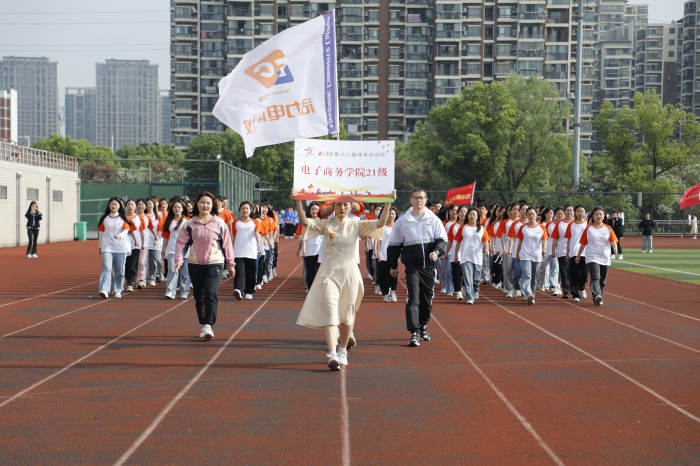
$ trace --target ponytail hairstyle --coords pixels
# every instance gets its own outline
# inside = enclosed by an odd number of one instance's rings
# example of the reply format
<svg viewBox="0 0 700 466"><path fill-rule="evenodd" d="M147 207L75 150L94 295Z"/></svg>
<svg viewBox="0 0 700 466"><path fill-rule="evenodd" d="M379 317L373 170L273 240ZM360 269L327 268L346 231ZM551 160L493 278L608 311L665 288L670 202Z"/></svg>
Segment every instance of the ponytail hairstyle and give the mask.
<svg viewBox="0 0 700 466"><path fill-rule="evenodd" d="M98 226L103 223L104 219L109 216L111 212L109 206L112 201L116 201L119 206L118 212L118 216L126 223L130 226L134 225L126 216L123 205L118 197L111 197L108 201L105 211L98 222Z"/></svg>
<svg viewBox="0 0 700 466"><path fill-rule="evenodd" d="M545 206L541 211L539 215L539 222L541 223L545 221L547 213L552 212L553 212L553 209L551 207L547 206Z"/></svg>
<svg viewBox="0 0 700 466"><path fill-rule="evenodd" d="M165 231L169 231L170 224L174 219L174 214L173 207L177 202L182 208L181 216L174 230L178 230L184 221L187 212L185 203L180 199L178 198L169 204L168 213L164 222L163 229Z"/></svg>

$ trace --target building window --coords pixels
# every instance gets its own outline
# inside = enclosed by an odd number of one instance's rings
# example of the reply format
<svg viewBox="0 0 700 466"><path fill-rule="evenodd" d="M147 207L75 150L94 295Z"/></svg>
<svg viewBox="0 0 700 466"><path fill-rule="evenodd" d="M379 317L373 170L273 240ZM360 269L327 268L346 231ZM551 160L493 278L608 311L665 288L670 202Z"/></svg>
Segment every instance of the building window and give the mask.
<svg viewBox="0 0 700 466"><path fill-rule="evenodd" d="M7 199L7 186L0 186L0 199Z"/></svg>
<svg viewBox="0 0 700 466"><path fill-rule="evenodd" d="M63 202L63 191L55 190L53 190L52 193L53 202Z"/></svg>
<svg viewBox="0 0 700 466"><path fill-rule="evenodd" d="M35 188L27 188L27 200L32 201L38 201L39 199L39 190Z"/></svg>

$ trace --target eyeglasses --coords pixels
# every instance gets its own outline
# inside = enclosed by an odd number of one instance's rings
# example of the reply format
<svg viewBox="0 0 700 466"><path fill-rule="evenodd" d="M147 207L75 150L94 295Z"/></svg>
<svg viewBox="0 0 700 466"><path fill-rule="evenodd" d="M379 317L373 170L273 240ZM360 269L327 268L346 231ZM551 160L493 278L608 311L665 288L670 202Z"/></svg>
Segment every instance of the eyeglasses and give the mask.
<svg viewBox="0 0 700 466"><path fill-rule="evenodd" d="M417 200L424 200L427 198L423 196L412 196L412 199Z"/></svg>

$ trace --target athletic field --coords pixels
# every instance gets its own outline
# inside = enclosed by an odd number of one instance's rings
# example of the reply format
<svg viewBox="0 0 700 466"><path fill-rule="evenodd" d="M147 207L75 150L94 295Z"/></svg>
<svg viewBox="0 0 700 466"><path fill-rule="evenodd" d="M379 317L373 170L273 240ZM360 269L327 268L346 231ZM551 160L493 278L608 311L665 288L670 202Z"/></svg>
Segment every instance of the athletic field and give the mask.
<svg viewBox="0 0 700 466"><path fill-rule="evenodd" d="M165 300L163 284L113 300L97 298L100 259L95 241L39 245L39 259L26 259L24 248L0 248L0 464L166 464L179 465L210 464L401 465L406 464L555 465L698 465L700 457L700 285L621 270L683 247L657 240L652 258L631 252L635 238L625 239L625 261L610 272L603 307L595 307L590 299L577 303L539 292L534 307L486 286L474 307L437 293L430 327L432 340L409 349L404 314L405 288L400 280L397 303L383 303L365 279L366 292L355 330L359 345L349 353L350 364L339 372L328 371L322 332L299 327L294 322L305 298L296 240L280 240L279 275L250 301L235 301L230 279L222 283L215 340L201 341L192 300ZM683 240L687 256L698 258L698 241Z"/></svg>

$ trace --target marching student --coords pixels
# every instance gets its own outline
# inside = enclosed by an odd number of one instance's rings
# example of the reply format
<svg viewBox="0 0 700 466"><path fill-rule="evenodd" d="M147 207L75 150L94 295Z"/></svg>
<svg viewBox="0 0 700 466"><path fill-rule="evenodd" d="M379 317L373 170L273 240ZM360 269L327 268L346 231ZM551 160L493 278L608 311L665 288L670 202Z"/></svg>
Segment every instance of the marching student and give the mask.
<svg viewBox="0 0 700 466"><path fill-rule="evenodd" d="M146 222L145 244L148 252L146 280L148 286L155 286L158 273L158 267L161 244L160 239L162 231L162 224L156 211L156 203L150 198L146 200L145 218Z"/></svg>
<svg viewBox="0 0 700 466"><path fill-rule="evenodd" d="M114 292L114 298L121 298L124 285L124 273L126 256L129 244L125 239L132 225L125 213L118 198L114 196L108 200L108 205L98 223L98 237L99 251L101 258L102 268L98 286L100 296L105 299L109 297L109 292L113 284ZM114 283L111 282L114 274Z"/></svg>
<svg viewBox="0 0 700 466"><path fill-rule="evenodd" d="M560 294L561 292L559 284L559 264L554 249L555 241L552 236L557 226L558 222L564 218L564 211L562 207L556 207L552 212L552 216L549 222L545 223L548 236L547 243L547 252L543 262L547 262L547 271L543 287L543 291L551 291L553 296ZM549 219L549 215L547 215L547 219Z"/></svg>
<svg viewBox="0 0 700 466"><path fill-rule="evenodd" d="M613 254L617 254L617 247L618 239L610 225L605 223L605 210L601 207L595 207L589 216L592 223L588 224L581 237L579 249L574 262L578 264L581 260L581 253L586 252L585 261L590 277L590 285L593 301L596 306L603 306L603 295L610 264L611 250L612 249Z"/></svg>
<svg viewBox="0 0 700 466"><path fill-rule="evenodd" d="M458 210L456 222L452 224L449 230L446 230L447 236L447 242L445 256L449 262L451 267L452 287L455 292L455 296L456 300L463 300L464 298L462 289L463 285L462 268L458 261L455 261L456 249L454 240L455 236L462 226L466 223L468 208L467 206L461 206Z"/></svg>
<svg viewBox="0 0 700 466"><path fill-rule="evenodd" d="M376 279L383 295L383 302L397 302L396 290L398 281L397 277L392 277L389 272L388 253L389 239L391 238L391 234L395 221L398 217L398 211L393 207L391 207L386 223L383 227L383 232L382 239L378 243L375 250L378 252L377 260ZM382 215L380 210L379 216Z"/></svg>
<svg viewBox="0 0 700 466"><path fill-rule="evenodd" d="M40 222L42 219L42 215L38 208L36 201L31 201L25 216L27 220L26 226L28 238L27 253L26 252L28 258L37 258L37 244L40 227Z"/></svg>
<svg viewBox="0 0 700 466"><path fill-rule="evenodd" d="M486 229L489 237L494 239L490 243L490 255L489 257L491 273L491 285L497 289L502 289L503 271L502 261L503 257L502 243L497 237L497 232L500 226L505 208L500 205L495 205L493 209L489 223Z"/></svg>
<svg viewBox="0 0 700 466"><path fill-rule="evenodd" d="M535 303L536 283L540 266L544 255L546 254L546 247L547 233L545 227L537 221L537 211L532 207L528 207L526 211L526 218L527 222L518 230L518 238L519 242L516 254L516 260L520 261L522 270L522 278L521 289L529 306Z"/></svg>
<svg viewBox="0 0 700 466"><path fill-rule="evenodd" d="M463 287L465 295L466 304L473 305L475 300L479 299L479 292L483 268L484 254L488 257L489 247L489 236L479 219L479 211L473 207L468 209L466 216L466 222L459 227L457 232L454 236L455 246L455 254L454 263L458 264L461 269L460 275L463 277Z"/></svg>
<svg viewBox="0 0 700 466"><path fill-rule="evenodd" d="M438 259L437 269L441 285L441 293L447 294L447 296L454 296L455 291L452 276L452 264L447 255ZM453 204L446 207L442 212L444 215L443 224L447 233L450 231L452 226L457 222L457 218L459 206Z"/></svg>
<svg viewBox="0 0 700 466"><path fill-rule="evenodd" d="M131 228L135 233L128 237L131 252L126 258L125 268L126 292L133 292L136 285L139 266L140 255L143 242L144 232L145 226L142 221L141 217L137 213L137 205L135 200L131 199L126 202L126 216L133 225Z"/></svg>
<svg viewBox="0 0 700 466"><path fill-rule="evenodd" d="M305 233L305 228L300 222L297 229L299 237L299 246L297 255L303 258L303 263L304 271L303 275L307 294L310 289L315 279L319 266L319 253L323 243L323 236L317 236L310 238L304 239ZM312 203L307 206L306 213L308 219L318 219L319 204Z"/></svg>
<svg viewBox="0 0 700 466"><path fill-rule="evenodd" d="M513 277L513 265L514 261L511 254L513 238L508 235L512 225L518 220L519 210L519 203L511 203L506 208L507 217L502 220L496 235L500 238L503 254L503 286L502 290L506 293L506 296L510 298L514 297L515 288Z"/></svg>
<svg viewBox="0 0 700 466"><path fill-rule="evenodd" d="M233 235L233 248L236 265L236 276L234 280L234 288L233 295L238 300L244 299L252 301L256 286L257 274L257 257L262 254L263 230L261 224L250 217L253 207L252 203L244 200L239 206L239 218L233 221L231 228Z"/></svg>
<svg viewBox="0 0 700 466"><path fill-rule="evenodd" d="M553 297L561 293L563 299L568 299L571 292L571 285L569 275L569 267L567 258L568 254L568 243L565 237L566 232L569 226L574 221L574 209L572 205L566 205L563 210L564 216L561 220L557 222L553 230L552 237L553 241L552 246L552 254L557 258L558 264L560 286L552 292Z"/></svg>
<svg viewBox="0 0 700 466"><path fill-rule="evenodd" d="M217 216L214 195L208 192L200 192L196 198L192 217L184 226L178 237L175 252L175 271L178 272L184 263L184 255L189 251L189 258L188 269L194 294L196 310L199 322L202 326L199 337L206 340L214 339L214 333L212 328L216 323L218 308L218 289L222 279L224 266L228 270L230 276L235 276L233 247L230 232L226 224Z"/></svg>
<svg viewBox="0 0 700 466"><path fill-rule="evenodd" d="M411 334L408 346L413 347L419 346L421 340L430 341L431 337L427 327L431 316L434 291L435 266L439 257L444 255L447 237L444 227L438 217L424 206L428 196L423 188L414 188L411 193L410 203L412 207L397 220L392 231L388 252L391 277L398 277L398 261L400 257L405 266L405 274L408 297L406 307L406 319L407 329Z"/></svg>
<svg viewBox="0 0 700 466"><path fill-rule="evenodd" d="M328 353L328 367L332 370L339 370L341 365L348 365L347 347L355 322L355 318L364 294L363 280L357 262L357 247L360 236L371 236L378 240L390 211L391 203L386 203L382 215L378 220L368 221L348 217L352 207L352 202L337 201L334 205L334 218L326 220L307 218L300 200L296 200L296 210L300 221L306 228L304 238L321 235L325 237L325 246L324 259L318 271L318 276L308 293L296 324L312 328L324 328ZM297 191L293 189L290 196L296 197ZM340 329L340 340L337 333L338 325Z"/></svg>
<svg viewBox="0 0 700 466"><path fill-rule="evenodd" d="M548 291L547 279L549 272L549 264L547 259L548 255L543 259L539 269L536 288L544 292ZM552 208L548 206L542 206L538 216L538 221L546 231L552 223L554 212ZM550 243L549 234L548 232L548 237L545 246Z"/></svg>
<svg viewBox="0 0 700 466"><path fill-rule="evenodd" d="M577 205L574 210L575 214L574 221L568 225L565 237L568 241L567 246L567 254L566 258L569 266L569 276L572 296L574 302L579 302L581 298L586 299L587 295L585 289L586 284L588 277L588 270L586 266L586 247L579 251L580 241L581 237L588 224L585 215L585 207L581 205ZM569 259L578 256L581 260L575 261Z"/></svg>
<svg viewBox="0 0 700 466"><path fill-rule="evenodd" d="M136 202L136 214L138 217L141 224L140 247L138 262L138 269L135 284L137 289L143 289L146 285L146 277L148 273L148 249L146 245L146 242L148 234L148 219L145 212L146 208L146 199L138 199Z"/></svg>
<svg viewBox="0 0 700 466"><path fill-rule="evenodd" d="M175 199L170 205L168 214L163 225L163 259L168 268L166 279L166 287L165 298L171 299L175 299L179 281L180 289L181 299L188 299L191 284L188 268L188 263L189 251L183 255L183 266L178 273L175 270L175 251L179 235L182 231L182 227L188 219L184 214L186 207L183 201L179 199Z"/></svg>
<svg viewBox="0 0 700 466"><path fill-rule="evenodd" d="M152 196L157 209L156 213L157 215L161 230L161 234L159 235L157 252L156 257L157 265L156 282L164 282L167 271L167 264L164 262L162 253L163 247L162 227L167 216L168 212L169 201L165 198L160 199L156 196Z"/></svg>

